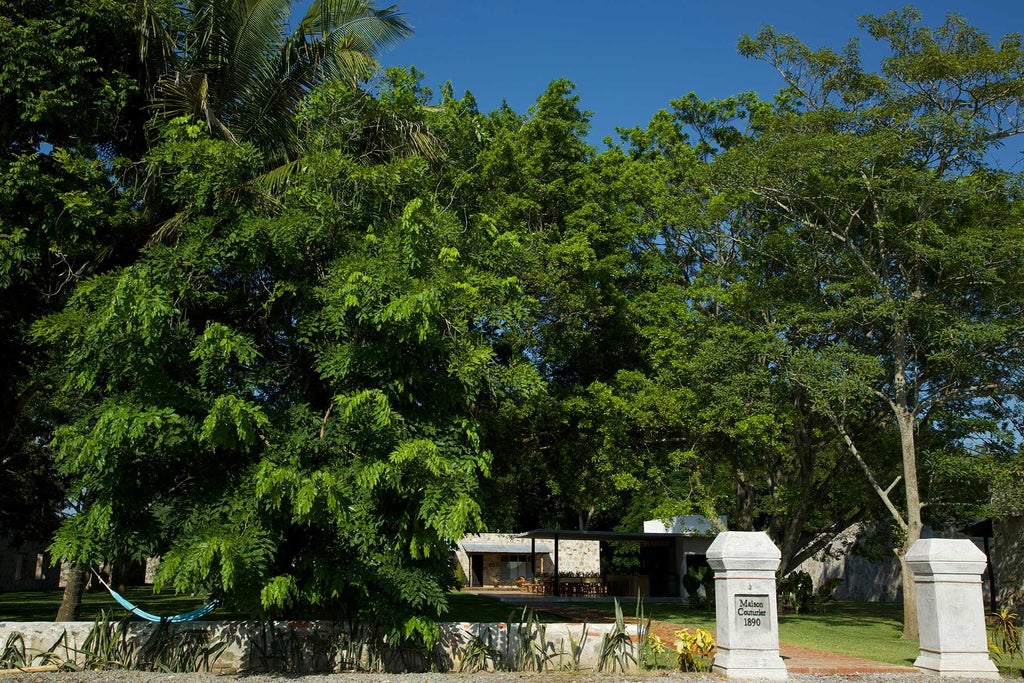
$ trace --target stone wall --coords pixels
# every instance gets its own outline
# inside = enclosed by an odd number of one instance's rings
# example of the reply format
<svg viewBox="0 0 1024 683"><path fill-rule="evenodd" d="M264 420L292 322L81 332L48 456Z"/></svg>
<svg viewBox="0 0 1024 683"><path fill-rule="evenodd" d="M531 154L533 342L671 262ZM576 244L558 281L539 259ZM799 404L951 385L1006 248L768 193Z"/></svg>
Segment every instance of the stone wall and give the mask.
<svg viewBox="0 0 1024 683"><path fill-rule="evenodd" d="M1009 607L1017 613L1024 611L1024 517L1018 516L995 520L993 524L992 557L997 588L997 602L1000 607Z"/></svg>
<svg viewBox="0 0 1024 683"><path fill-rule="evenodd" d="M52 566L50 556L46 549L46 543L27 541L16 546L10 543L8 539L0 537L0 591L10 592L51 589L57 588L60 576L59 568Z"/></svg>
<svg viewBox="0 0 1024 683"><path fill-rule="evenodd" d="M559 540L559 571L563 576L573 574L577 575L600 574L600 541L572 540ZM553 544L553 540L548 542Z"/></svg>
<svg viewBox="0 0 1024 683"><path fill-rule="evenodd" d="M899 563L895 556L883 559L870 559L858 554L855 547L862 532L862 525L857 524L848 528L834 540L830 546L814 557L802 563L793 571L804 571L810 574L816 589L828 578L840 578L844 582L835 590L834 597L840 600L880 602L897 602L902 600L901 576ZM1004 550L1007 576L1013 576L1015 571L1018 595L1022 584L1020 567L1024 561L1024 553L1021 549L1022 531L1018 525L1014 542L1013 532L1009 531ZM949 538L966 539L963 534L953 531L938 531L926 526L922 532L922 539ZM986 574L983 578L983 593L987 606L989 598L989 586ZM1000 593L1004 589L998 565L996 571ZM993 547L993 560L1000 563L1000 552ZM972 542L982 550L981 540L972 538Z"/></svg>
<svg viewBox="0 0 1024 683"><path fill-rule="evenodd" d="M899 561L894 557L882 560L873 560L856 553L855 546L861 531L861 525L853 525L837 537L827 549L800 564L794 571L804 571L810 575L817 589L828 578L839 578L843 581L835 591L834 598L841 600L882 602L895 602L903 599Z"/></svg>
<svg viewBox="0 0 1024 683"><path fill-rule="evenodd" d="M173 624L168 627L175 632L187 631L193 634L208 634L210 641L227 643L226 648L210 666L211 672L225 674L279 670L281 662L290 661L293 671L321 672L356 668L397 672L430 670L458 671L471 643L486 645L498 654L500 661L487 660L486 669L513 668L521 642L526 641L528 651L544 651L547 657L544 667L549 670L579 669L592 670L597 669L603 636L615 628L614 624L546 624L543 628L524 632L521 640L518 624L492 623L440 623L440 643L429 653L414 649L378 650L359 637L352 637L331 622L243 622L203 621L189 624ZM95 624L88 622L0 622L0 643L15 633L22 635L31 664L41 663L37 656L59 644L54 653L58 657L84 664L82 646ZM147 622L129 622L126 641L139 646L152 636L159 625ZM636 626L627 626L631 647L635 648L637 637Z"/></svg>
<svg viewBox="0 0 1024 683"><path fill-rule="evenodd" d="M600 573L600 543L596 541L559 540L559 571L562 576L583 575L589 574L596 575ZM471 575L471 565L470 554L464 548L463 543L522 546L528 548L531 541L508 534L485 533L468 535L458 545L455 552L456 559L467 586ZM512 585L517 577L506 579L501 578L501 562L503 553L489 553L483 553L483 586L502 585ZM554 539L538 539L536 543L538 550L534 567L534 576L554 573ZM529 555L529 550L521 553L514 553Z"/></svg>

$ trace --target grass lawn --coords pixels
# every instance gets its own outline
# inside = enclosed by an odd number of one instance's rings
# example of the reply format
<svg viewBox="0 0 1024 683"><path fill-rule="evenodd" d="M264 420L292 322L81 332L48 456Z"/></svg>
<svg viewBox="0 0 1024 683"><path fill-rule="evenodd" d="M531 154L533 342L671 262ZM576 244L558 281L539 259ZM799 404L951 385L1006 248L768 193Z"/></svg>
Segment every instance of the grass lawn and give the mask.
<svg viewBox="0 0 1024 683"><path fill-rule="evenodd" d="M918 640L902 640L902 604L892 604L848 602L835 602L829 604L824 614L786 614L779 617L780 641L794 645L895 664L911 666L919 653Z"/></svg>
<svg viewBox="0 0 1024 683"><path fill-rule="evenodd" d="M840 601L829 603L825 614L784 614L779 617L779 642L813 649L899 665L911 666L919 654L919 641L902 639L902 604L866 603ZM702 609L694 609L679 603L648 603L644 605L645 615L653 619L688 627L715 630L716 626L714 612ZM1012 660L1004 659L995 662L1004 674L1016 678L1024 676L1024 659L1019 655ZM611 602L574 603L574 605L604 610L611 615L614 609ZM631 599L622 602L623 613L628 617L634 616L635 608Z"/></svg>
<svg viewBox="0 0 1024 683"><path fill-rule="evenodd" d="M786 614L779 617L779 632L780 642L798 646L900 665L911 665L919 653L918 640L902 640L902 606L897 604L834 602L829 604L825 614ZM703 609L693 609L681 603L646 603L644 607L645 614L653 619L686 626L714 630L716 626L714 612ZM632 604L623 603L623 613L632 617L635 609ZM602 608L610 612L614 609L610 603L603 603Z"/></svg>
<svg viewBox="0 0 1024 683"><path fill-rule="evenodd" d="M0 593L0 621L53 621L57 613L64 590L38 591ZM177 595L170 593L155 594L150 586L128 587L123 596L143 610L159 616L168 616L186 612L201 606L205 603L205 599L200 597ZM117 604L106 590L102 589L89 591L84 594L80 617L81 621L94 621L103 610L114 619L121 618L126 611ZM219 608L205 618L209 620L245 618L241 614Z"/></svg>
<svg viewBox="0 0 1024 683"><path fill-rule="evenodd" d="M451 592L448 599L449 605L448 612L442 616L442 621L463 622L508 622L511 615L513 621L519 621L523 612L523 608L505 603L493 597L463 592ZM536 612L538 619L546 623L566 621L545 612Z"/></svg>

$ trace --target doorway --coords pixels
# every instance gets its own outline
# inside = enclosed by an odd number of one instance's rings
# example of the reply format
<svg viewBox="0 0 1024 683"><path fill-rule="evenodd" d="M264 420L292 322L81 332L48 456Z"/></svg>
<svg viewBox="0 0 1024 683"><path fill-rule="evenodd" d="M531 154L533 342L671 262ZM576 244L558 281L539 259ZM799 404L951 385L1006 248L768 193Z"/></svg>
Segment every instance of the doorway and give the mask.
<svg viewBox="0 0 1024 683"><path fill-rule="evenodd" d="M470 583L470 587L481 587L485 584L483 583L484 573L484 559L482 554L469 555L471 570Z"/></svg>

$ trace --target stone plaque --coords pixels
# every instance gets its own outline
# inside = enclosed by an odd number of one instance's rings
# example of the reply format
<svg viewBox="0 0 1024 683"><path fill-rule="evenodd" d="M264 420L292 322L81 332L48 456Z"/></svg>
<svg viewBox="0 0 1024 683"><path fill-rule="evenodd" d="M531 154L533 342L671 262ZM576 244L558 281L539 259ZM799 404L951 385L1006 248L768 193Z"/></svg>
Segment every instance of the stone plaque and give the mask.
<svg viewBox="0 0 1024 683"><path fill-rule="evenodd" d="M736 622L737 631L749 633L767 633L771 632L770 601L768 594L750 595L744 595L738 594L734 596L735 604L734 614Z"/></svg>

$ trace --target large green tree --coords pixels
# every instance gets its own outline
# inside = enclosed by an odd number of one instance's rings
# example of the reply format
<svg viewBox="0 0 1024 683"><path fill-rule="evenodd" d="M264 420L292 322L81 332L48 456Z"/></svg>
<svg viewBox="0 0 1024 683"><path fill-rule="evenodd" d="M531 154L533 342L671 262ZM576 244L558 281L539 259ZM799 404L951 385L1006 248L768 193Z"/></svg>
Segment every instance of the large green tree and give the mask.
<svg viewBox="0 0 1024 683"><path fill-rule="evenodd" d="M538 526L608 526L618 523L624 498L615 479L615 472L631 465L617 461L622 454L598 447L603 414L590 408L587 387L638 361L634 330L627 313L633 259L628 248L637 231L637 189L633 183L644 176L626 158L598 155L586 141L590 115L582 110L571 82L553 81L524 115L505 107L489 115L477 115L458 134L465 160L459 183L467 197L467 224L484 230L493 225L509 232L524 249L515 267L523 286L525 316L517 326L497 330L503 355L528 361L544 381L528 393L494 407L487 415L489 441L495 453L494 477L485 495L489 521L493 528L509 529Z"/></svg>
<svg viewBox="0 0 1024 683"><path fill-rule="evenodd" d="M114 180L116 158L146 115L136 81L130 8L123 2L100 0L62 2L0 2L0 356L0 468L6 483L0 499L0 531L44 538L51 533L62 505L63 490L54 480L48 443L53 426L77 410L77 401L61 396L47 355L33 344L28 330L35 319L62 306L79 279L130 257L137 245L134 235L135 216Z"/></svg>
<svg viewBox="0 0 1024 683"><path fill-rule="evenodd" d="M672 109L658 113L647 128L623 131L622 144L602 155L632 169L631 184L637 190L632 221L641 226L629 246L630 266L640 273L631 279L630 312L637 334L628 342L644 356L643 362L591 385L585 403L599 434L598 447L614 457L615 468L606 475L629 497L629 516L635 529L640 519L702 513L715 520L724 514L731 528L767 530L782 549L784 572L822 548L849 524L869 514L870 501L825 419L813 412L806 390L793 381L789 349L784 336L784 305L776 280L781 266L765 255L766 228L736 190L720 192L711 162L717 154L741 142L751 132L735 125L737 114L759 103L750 95L705 103L691 95L672 102Z"/></svg>
<svg viewBox="0 0 1024 683"><path fill-rule="evenodd" d="M146 160L153 175L174 180L154 186L163 201L190 216L176 227L175 238L150 245L135 264L83 283L64 312L37 327L46 340L70 340L67 368L72 385L96 407L59 434L61 468L88 497L88 505L61 529L56 546L64 556L84 562L115 552L163 556L157 582L183 590L213 590L248 608L279 614L299 605L339 617L373 619L402 633L432 633L422 616L439 616L451 579L448 548L481 520L476 490L491 461L481 442L478 409L536 379L526 362L498 355L492 331L518 325L522 293L518 280L505 265L521 258L522 246L500 229L469 229L438 199L438 174L422 156L393 155L368 164L346 123L333 115L352 92L349 84L334 82L314 91L300 117L312 149L277 204L267 205L261 192L238 189L264 161L255 147L209 137L204 122L174 121ZM395 72L376 103L389 114L414 120L427 114L411 80Z"/></svg>
<svg viewBox="0 0 1024 683"><path fill-rule="evenodd" d="M27 330L36 318L60 307L77 285L87 275L132 262L146 240L164 238L190 217L191 205L166 202L153 166L139 162L168 120L183 113L198 116L214 134L239 144L247 140L261 150L260 165L250 169L250 177L236 177L240 187L299 153L296 116L301 99L319 83L340 78L350 87L349 110L371 100L359 84L374 73L377 53L410 31L394 7L378 10L370 2L315 2L294 29L287 28L294 3L196 2L187 4L102 2L52 4L20 3L4 16L3 120L5 229L0 232L5 290L4 338L10 360L11 381L5 383L3 437L6 449L2 466L45 471L46 457L16 457L20 448L35 454L54 426L85 405L80 401L53 402L59 382L50 378L54 368L27 339ZM81 586L81 580L70 582L60 616L73 619Z"/></svg>
<svg viewBox="0 0 1024 683"><path fill-rule="evenodd" d="M789 84L772 105L750 112L755 133L715 160L721 190L742 192L751 212L773 228L763 247L778 264L784 300L790 308L782 333L793 349L794 379L805 389L817 412L828 419L900 530L899 559L920 536L927 502L922 494L923 463L931 457L929 434L961 435L940 447L959 450L966 459L981 436L998 429L998 417L1016 409L1022 358L1021 296L1024 230L1019 209L1020 177L998 169L995 153L1005 141L1024 131L1024 55L1020 35L1007 36L997 45L953 14L938 28L923 27L915 10L862 18L862 26L890 49L877 74L863 69L855 43L842 52L813 49L769 29L741 42L741 52L773 64ZM890 485L866 456L863 439L850 426L865 419L899 434L888 462L898 466L897 480ZM915 637L917 624L912 578L904 565L904 635ZM964 418L976 420L964 433Z"/></svg>

